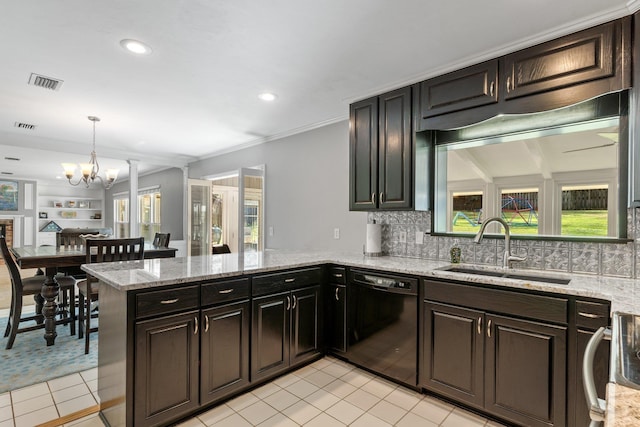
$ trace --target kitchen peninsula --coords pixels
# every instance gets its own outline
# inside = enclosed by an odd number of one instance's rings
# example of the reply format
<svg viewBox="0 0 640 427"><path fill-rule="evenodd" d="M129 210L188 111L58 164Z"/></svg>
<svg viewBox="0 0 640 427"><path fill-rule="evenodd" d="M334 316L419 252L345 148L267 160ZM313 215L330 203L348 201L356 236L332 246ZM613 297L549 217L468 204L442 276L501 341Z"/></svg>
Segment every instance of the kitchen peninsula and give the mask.
<svg viewBox="0 0 640 427"><path fill-rule="evenodd" d="M101 324L98 391L102 402L101 413L110 425L165 425L302 364L320 358L325 350L322 341L322 301L320 287L326 281L328 265L415 276L422 279L422 288L427 289L432 280L446 281L496 290L566 299L568 306L580 298L610 301L611 311L637 313L640 306L640 281L598 276L562 274L571 281L566 285L457 273L443 270L449 263L394 257L365 258L361 255L313 252L266 251L239 256L235 254L127 262L115 266L106 264L84 265L84 269L101 280ZM198 375L204 384L214 368L203 361L198 373L198 355L209 347L203 334L219 332L218 323L227 332L223 337L236 349L225 360L225 379L210 390L198 389ZM286 315L287 323L297 334L285 328L287 363L279 361L280 351L259 347L274 337L265 334L270 321L267 317L273 307L284 310L299 310ZM184 366L172 365L171 372L162 367L162 352L150 351L149 346L166 345L186 351ZM176 381L175 373L196 375L195 380ZM160 379L145 377L145 373L164 372ZM300 325L314 325L310 330L294 329ZM289 340L293 335L307 337L296 342ZM162 341L165 333L171 344ZM416 333L421 327L416 318ZM249 326L249 312L254 315ZM289 316L300 321L291 323ZM573 397L583 399L581 392ZM617 384L616 389L627 389Z"/></svg>

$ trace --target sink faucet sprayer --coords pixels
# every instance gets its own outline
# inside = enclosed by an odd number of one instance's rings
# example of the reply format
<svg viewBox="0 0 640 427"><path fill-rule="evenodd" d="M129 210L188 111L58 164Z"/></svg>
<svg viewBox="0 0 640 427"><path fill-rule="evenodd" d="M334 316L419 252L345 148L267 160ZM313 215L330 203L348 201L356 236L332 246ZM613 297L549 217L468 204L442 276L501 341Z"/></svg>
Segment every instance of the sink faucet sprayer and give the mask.
<svg viewBox="0 0 640 427"><path fill-rule="evenodd" d="M474 242L478 244L482 241L485 230L488 224L492 222L499 222L503 226L505 233L505 249L503 259L503 268L510 268L513 261L517 262L526 261L526 256L522 257L513 255L511 254L510 237L510 232L508 224L506 221L499 217L492 217L483 222L479 231L474 238Z"/></svg>

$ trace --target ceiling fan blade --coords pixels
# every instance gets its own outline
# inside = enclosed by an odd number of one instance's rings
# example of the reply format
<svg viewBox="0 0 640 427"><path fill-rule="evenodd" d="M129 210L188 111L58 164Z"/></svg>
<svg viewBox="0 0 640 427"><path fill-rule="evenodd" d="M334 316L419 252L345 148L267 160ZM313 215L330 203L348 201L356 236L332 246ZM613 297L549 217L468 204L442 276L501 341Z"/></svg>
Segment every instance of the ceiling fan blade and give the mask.
<svg viewBox="0 0 640 427"><path fill-rule="evenodd" d="M590 150L594 149L607 147L615 145L615 141L614 143L605 144L596 146L582 148L565 151L564 150L563 154L575 152Z"/></svg>

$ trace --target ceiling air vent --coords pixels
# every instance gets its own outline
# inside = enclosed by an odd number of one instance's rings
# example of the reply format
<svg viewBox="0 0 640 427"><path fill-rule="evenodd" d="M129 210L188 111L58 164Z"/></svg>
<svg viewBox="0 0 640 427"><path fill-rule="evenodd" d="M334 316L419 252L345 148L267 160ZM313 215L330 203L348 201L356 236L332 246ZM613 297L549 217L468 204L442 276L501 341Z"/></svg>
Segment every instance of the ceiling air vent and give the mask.
<svg viewBox="0 0 640 427"><path fill-rule="evenodd" d="M22 160L20 158L12 157L4 157L5 160L12 161L18 161Z"/></svg>
<svg viewBox="0 0 640 427"><path fill-rule="evenodd" d="M54 90L59 90L60 86L62 85L63 81L59 79L56 79L33 73L30 76L28 83L35 86L40 87L47 89Z"/></svg>
<svg viewBox="0 0 640 427"><path fill-rule="evenodd" d="M4 171L0 172L1 175L13 175L13 172L7 172Z"/></svg>
<svg viewBox="0 0 640 427"><path fill-rule="evenodd" d="M28 130L34 130L37 126L33 124L31 124L20 122L15 122L14 125L15 127Z"/></svg>

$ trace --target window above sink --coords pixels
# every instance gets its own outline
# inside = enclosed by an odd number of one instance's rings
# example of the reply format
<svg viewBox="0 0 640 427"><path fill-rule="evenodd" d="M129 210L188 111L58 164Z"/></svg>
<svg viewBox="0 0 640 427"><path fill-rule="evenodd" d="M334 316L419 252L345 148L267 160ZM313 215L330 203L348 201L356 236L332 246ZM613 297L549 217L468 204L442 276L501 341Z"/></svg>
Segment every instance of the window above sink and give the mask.
<svg viewBox="0 0 640 427"><path fill-rule="evenodd" d="M619 240L626 239L626 228L628 144L627 91L607 95L562 109L523 115L499 116L481 123L462 128L433 132L435 147L435 179L433 229L434 234L476 234L483 219L498 216L508 222L513 236L537 239ZM501 232L496 226L491 232Z"/></svg>

